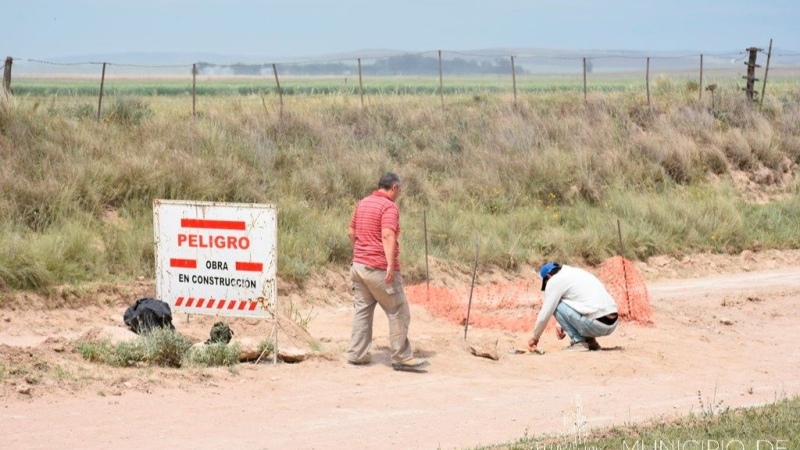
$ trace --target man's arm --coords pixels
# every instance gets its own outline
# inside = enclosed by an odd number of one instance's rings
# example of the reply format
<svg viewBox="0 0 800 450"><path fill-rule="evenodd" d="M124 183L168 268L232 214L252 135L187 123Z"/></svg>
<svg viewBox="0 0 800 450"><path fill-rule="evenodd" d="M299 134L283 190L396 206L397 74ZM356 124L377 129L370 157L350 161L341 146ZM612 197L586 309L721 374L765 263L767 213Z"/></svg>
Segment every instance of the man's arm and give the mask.
<svg viewBox="0 0 800 450"><path fill-rule="evenodd" d="M348 234L351 245L351 249L355 247L356 233L356 217L358 210L357 206L355 210L354 210L349 223Z"/></svg>
<svg viewBox="0 0 800 450"><path fill-rule="evenodd" d="M355 228L351 225L348 229L348 234L351 246L351 248L354 248L355 244L356 236L356 232Z"/></svg>
<svg viewBox="0 0 800 450"><path fill-rule="evenodd" d="M541 336L550 318L554 313L561 298L562 293L553 289L550 293L546 292L544 302L543 300L542 308L538 314L532 337L528 343L531 351L535 351Z"/></svg>
<svg viewBox="0 0 800 450"><path fill-rule="evenodd" d="M382 228L382 242L385 258L387 262L386 276L384 280L384 284L390 284L394 282L395 255L396 241L396 234L394 230L390 228Z"/></svg>

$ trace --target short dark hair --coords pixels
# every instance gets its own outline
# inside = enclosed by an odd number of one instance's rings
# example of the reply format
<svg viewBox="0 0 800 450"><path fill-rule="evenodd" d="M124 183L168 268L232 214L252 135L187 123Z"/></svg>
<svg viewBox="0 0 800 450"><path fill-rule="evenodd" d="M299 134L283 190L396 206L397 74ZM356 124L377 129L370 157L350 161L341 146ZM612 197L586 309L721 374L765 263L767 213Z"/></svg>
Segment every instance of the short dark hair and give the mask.
<svg viewBox="0 0 800 450"><path fill-rule="evenodd" d="M378 184L379 188L384 189L390 189L396 184L400 184L400 178L394 172L388 172L381 176Z"/></svg>

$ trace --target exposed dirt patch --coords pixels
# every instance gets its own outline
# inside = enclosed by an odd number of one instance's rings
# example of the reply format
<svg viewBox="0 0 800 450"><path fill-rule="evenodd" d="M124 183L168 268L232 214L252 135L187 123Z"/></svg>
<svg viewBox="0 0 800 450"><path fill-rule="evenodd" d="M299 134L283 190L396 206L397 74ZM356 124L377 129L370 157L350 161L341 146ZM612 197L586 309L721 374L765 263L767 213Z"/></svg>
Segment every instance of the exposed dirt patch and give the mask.
<svg viewBox="0 0 800 450"><path fill-rule="evenodd" d="M155 294L150 281L66 295L57 308L41 309L47 303L33 294L3 295L0 321L0 448L131 447L145 427L158 445L180 448L450 448L502 442L532 433L574 433L576 422L592 427L700 411L698 397L720 408L757 404L800 393L800 380L794 370L800 363L800 350L793 335L800 316L800 251L767 251L733 256L694 255L679 259L661 256L636 264L652 300L653 326L624 323L615 334L601 341L606 351L579 354L559 351L564 344L548 332L540 343L545 355L514 354L527 340L541 294L534 268L524 268L519 275L493 271L479 274L473 297L469 343L496 351L499 361L478 357L469 353L459 315L466 313L471 270L433 264L431 290L442 294L437 301L428 300L426 285L407 287L412 301L411 338L417 354L431 359L428 374L393 372L389 366L387 326L383 312L376 312L372 366L352 367L340 358L349 338L352 310L345 272L330 271L308 282L303 289L285 284L280 286L280 302L293 305L295 317L281 317L279 345L305 348L315 356L299 364L242 364L231 369L114 368L85 362L75 350L75 343L113 329L123 329L122 312L139 297ZM217 318L209 316L177 316L173 324L193 341L204 341ZM273 322L253 319L226 319L238 337L266 338L272 333ZM514 324L512 328L492 326L497 316ZM308 331L297 324L307 319Z"/></svg>

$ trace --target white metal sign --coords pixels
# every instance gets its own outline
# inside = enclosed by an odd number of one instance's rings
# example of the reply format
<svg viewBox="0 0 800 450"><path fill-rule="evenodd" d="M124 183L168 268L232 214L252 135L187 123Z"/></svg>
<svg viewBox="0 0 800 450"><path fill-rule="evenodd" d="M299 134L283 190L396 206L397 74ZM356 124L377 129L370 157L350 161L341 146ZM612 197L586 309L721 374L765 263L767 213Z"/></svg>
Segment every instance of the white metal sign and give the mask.
<svg viewBox="0 0 800 450"><path fill-rule="evenodd" d="M156 258L156 281L157 297L168 303L174 312L245 317L270 317L267 306L274 306L277 295L277 213L274 205L158 200L154 200L154 227Z"/></svg>

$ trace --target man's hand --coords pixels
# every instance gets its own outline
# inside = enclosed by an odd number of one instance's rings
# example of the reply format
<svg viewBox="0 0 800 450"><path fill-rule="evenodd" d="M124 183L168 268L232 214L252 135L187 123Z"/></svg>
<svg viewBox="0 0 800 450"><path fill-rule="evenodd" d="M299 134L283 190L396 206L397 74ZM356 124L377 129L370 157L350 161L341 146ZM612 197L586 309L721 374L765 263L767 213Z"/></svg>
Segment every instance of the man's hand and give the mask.
<svg viewBox="0 0 800 450"><path fill-rule="evenodd" d="M395 279L394 272L394 268L390 266L390 267L387 268L385 277L383 281L385 285L390 285L394 283L394 277Z"/></svg>
<svg viewBox="0 0 800 450"><path fill-rule="evenodd" d="M566 336L566 334L561 326L557 326L556 329L556 333L557 337L560 341L562 339Z"/></svg>
<svg viewBox="0 0 800 450"><path fill-rule="evenodd" d="M539 340L535 338L531 338L528 342L529 351L531 352L535 352L537 351L537 347Z"/></svg>

